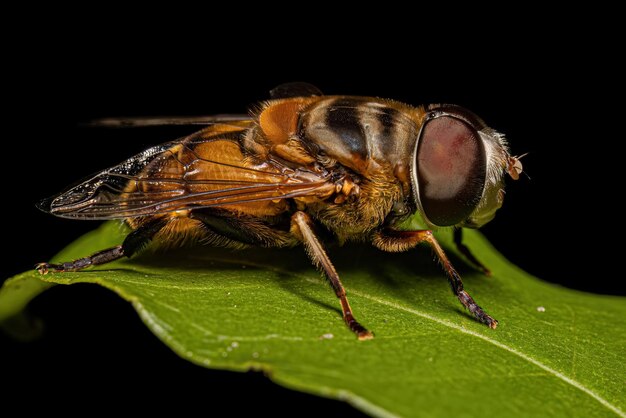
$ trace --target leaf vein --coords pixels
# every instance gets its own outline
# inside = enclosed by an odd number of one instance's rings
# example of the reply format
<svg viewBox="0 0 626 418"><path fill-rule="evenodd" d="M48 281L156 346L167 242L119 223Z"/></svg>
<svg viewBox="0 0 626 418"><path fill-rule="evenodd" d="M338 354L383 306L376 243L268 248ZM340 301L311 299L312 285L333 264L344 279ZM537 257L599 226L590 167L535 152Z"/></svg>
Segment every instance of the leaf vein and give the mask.
<svg viewBox="0 0 626 418"><path fill-rule="evenodd" d="M621 417L626 418L626 413L581 383L565 375L535 359L505 344L477 332L465 328L446 320L441 319L423 312L388 301L374 297L358 291L352 290L351 293L372 301L428 319L448 327L453 328L461 332L483 340L513 354L542 369L572 386L590 396L602 405Z"/></svg>

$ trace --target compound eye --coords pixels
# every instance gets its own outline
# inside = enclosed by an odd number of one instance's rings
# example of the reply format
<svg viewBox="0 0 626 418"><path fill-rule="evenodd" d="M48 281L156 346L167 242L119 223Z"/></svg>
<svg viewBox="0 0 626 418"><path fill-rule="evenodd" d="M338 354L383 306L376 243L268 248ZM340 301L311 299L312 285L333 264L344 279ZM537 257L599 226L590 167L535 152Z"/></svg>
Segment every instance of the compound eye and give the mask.
<svg viewBox="0 0 626 418"><path fill-rule="evenodd" d="M461 119L448 115L443 115L427 121L422 131L416 157L416 163L418 174L419 196L421 206L427 219L436 226L450 226L458 224L468 218L481 200L486 177L486 160L484 146L477 130Z"/></svg>

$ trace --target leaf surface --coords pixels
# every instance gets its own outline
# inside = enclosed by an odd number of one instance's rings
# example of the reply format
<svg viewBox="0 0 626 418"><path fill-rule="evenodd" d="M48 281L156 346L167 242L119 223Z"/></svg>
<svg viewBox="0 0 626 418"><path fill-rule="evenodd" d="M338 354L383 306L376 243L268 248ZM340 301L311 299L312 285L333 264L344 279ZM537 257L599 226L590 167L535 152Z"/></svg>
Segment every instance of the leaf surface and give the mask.
<svg viewBox="0 0 626 418"><path fill-rule="evenodd" d="M232 251L213 248L196 248L149 254L82 272L40 276L31 270L8 280L0 292L0 321L15 317L29 300L53 284L94 283L108 288L132 303L145 325L180 356L205 367L241 371L251 369L264 370L273 381L291 388L346 401L374 416L515 416L626 416L626 298L593 295L561 288L535 279L507 262L478 232L468 231L465 242L493 272L493 277L485 277L466 264L450 245L446 246L468 289L480 305L501 322L495 331L473 321L450 292L444 276L425 247L402 254L386 254L369 247L349 245L328 250L343 281L357 319L377 335L373 340L359 342L343 323L337 299L329 287L309 263L302 249ZM116 223L109 223L69 245L54 259L67 261L122 242L124 232ZM439 240L448 245L451 238L444 234Z"/></svg>

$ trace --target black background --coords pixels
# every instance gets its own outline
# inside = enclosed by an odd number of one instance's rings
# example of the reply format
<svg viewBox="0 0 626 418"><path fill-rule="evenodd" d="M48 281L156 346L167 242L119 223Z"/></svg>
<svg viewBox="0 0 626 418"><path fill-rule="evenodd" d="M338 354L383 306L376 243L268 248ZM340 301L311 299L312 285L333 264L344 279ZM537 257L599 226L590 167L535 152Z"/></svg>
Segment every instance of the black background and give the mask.
<svg viewBox="0 0 626 418"><path fill-rule="evenodd" d="M223 34L194 30L193 44L166 31L159 36L159 24L143 31L127 21L121 33L115 21L89 28L89 24L37 28L37 43L14 44L5 85L9 119L5 122L2 213L5 248L0 271L2 279L22 271L49 257L96 224L54 218L36 210L33 203L96 171L116 163L150 145L172 139L179 132L169 129L110 131L76 129L78 122L104 116L186 115L245 112L250 104L267 97L268 90L286 81L309 81L328 94L368 95L392 98L410 103L455 103L473 110L497 130L506 134L514 154L529 153L522 162L529 177L509 183L504 207L484 231L498 249L519 266L541 278L571 288L605 294L625 294L618 250L607 239L621 239L622 216L615 199L621 195L622 157L616 148L622 141L622 121L610 101L620 97L621 75L610 33L588 33L579 26L553 28L550 22L535 22L507 40L496 31L476 40L458 36L451 41L440 41L433 34L339 35L324 42L302 37L300 48L285 44L286 35L279 31L248 34L245 42L226 42ZM129 305L102 289L80 285L52 289L33 303L30 311L46 320L45 337L31 344L16 343L1 336L3 378L13 382L18 392L36 390L49 407L70 410L77 407L48 395L64 393L115 409L120 399L131 399L135 408L146 410L222 407L234 413L256 411L290 416L294 407L331 416L358 414L341 403L292 392L276 386L259 374L239 374L205 370L180 360L147 331ZM136 394L138 388L152 390L152 395L141 400Z"/></svg>

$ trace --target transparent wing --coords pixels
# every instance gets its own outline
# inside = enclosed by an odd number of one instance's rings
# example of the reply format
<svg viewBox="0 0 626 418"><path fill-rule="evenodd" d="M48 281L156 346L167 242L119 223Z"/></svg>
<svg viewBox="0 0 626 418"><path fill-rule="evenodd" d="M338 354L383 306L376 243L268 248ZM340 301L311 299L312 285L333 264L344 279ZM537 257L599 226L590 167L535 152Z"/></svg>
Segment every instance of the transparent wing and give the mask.
<svg viewBox="0 0 626 418"><path fill-rule="evenodd" d="M251 121L234 121L227 123L215 124L186 138L150 148L118 165L108 169L56 196L40 203L39 208L60 217L79 219L115 219L160 214L175 211L273 200L304 196L325 196L331 194L335 186L320 174L304 169L286 167L275 161L255 161L242 150L239 141L240 137L250 125Z"/></svg>
<svg viewBox="0 0 626 418"><path fill-rule="evenodd" d="M238 114L222 114L224 115L201 116L191 116L187 117L179 116L173 116L169 117L165 116L157 117L133 117L105 118L93 120L86 123L82 126L92 127L115 128L125 128L167 126L175 126L198 125L198 126L211 125L218 123L242 121L243 120L250 120L250 116Z"/></svg>
<svg viewBox="0 0 626 418"><path fill-rule="evenodd" d="M290 82L279 85L270 91L270 97L273 99L279 99L295 97L300 97L323 96L323 94L321 90L315 86L309 83L303 82Z"/></svg>

